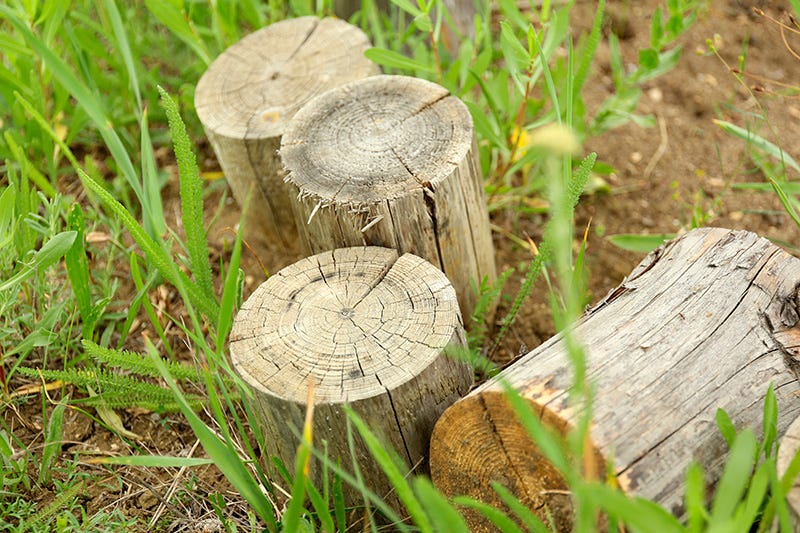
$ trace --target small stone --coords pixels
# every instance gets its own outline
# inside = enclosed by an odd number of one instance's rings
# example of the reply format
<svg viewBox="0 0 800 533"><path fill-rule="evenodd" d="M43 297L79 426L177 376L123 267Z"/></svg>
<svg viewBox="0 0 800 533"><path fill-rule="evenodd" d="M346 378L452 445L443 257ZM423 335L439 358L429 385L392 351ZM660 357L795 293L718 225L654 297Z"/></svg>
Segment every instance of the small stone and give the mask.
<svg viewBox="0 0 800 533"><path fill-rule="evenodd" d="M154 507L158 504L158 498L149 490L145 490L137 499L137 503L140 509L150 509Z"/></svg>
<svg viewBox="0 0 800 533"><path fill-rule="evenodd" d="M652 87L647 93L649 98L655 103L659 103L663 101L663 93L661 89L657 87Z"/></svg>
<svg viewBox="0 0 800 533"><path fill-rule="evenodd" d="M643 157L642 153L637 151L630 154L630 158L631 162L636 163L634 164L641 162L643 158Z"/></svg>

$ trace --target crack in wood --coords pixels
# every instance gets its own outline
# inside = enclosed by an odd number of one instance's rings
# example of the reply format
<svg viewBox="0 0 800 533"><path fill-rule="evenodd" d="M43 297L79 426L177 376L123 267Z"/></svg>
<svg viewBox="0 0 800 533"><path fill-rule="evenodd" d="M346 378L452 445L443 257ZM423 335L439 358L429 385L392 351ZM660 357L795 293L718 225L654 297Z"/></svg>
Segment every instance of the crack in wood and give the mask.
<svg viewBox="0 0 800 533"><path fill-rule="evenodd" d="M294 57L303 47L310 39L316 30L319 24L319 19L314 19L312 25L304 38L290 55L287 57L286 62L291 61Z"/></svg>

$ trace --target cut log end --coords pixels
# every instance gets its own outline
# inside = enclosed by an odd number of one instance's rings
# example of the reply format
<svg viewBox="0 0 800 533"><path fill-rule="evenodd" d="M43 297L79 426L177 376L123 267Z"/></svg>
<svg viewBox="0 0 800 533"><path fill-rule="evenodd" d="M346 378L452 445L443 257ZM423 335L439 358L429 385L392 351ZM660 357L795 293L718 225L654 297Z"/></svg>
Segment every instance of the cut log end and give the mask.
<svg viewBox="0 0 800 533"><path fill-rule="evenodd" d="M447 495L465 494L502 508L502 501L492 484L499 484L512 492L522 503L542 517L551 516L560 531L570 531L572 522L572 508L568 484L564 478L536 445L502 392L493 391L481 395L469 396L446 410L435 427L431 442L431 478L435 485ZM563 416L534 401L529 403L532 415L537 416L544 425L563 437L567 433L568 423ZM585 467L592 477L598 478L604 474L605 461L595 448L592 453L587 453ZM477 513L468 513L466 517L472 531L492 531L489 523Z"/></svg>
<svg viewBox="0 0 800 533"><path fill-rule="evenodd" d="M373 76L338 87L311 101L298 112L282 139L280 154L287 173L286 182L291 195L299 199L291 205L301 237L313 253L340 247L363 245L383 246L418 255L440 268L454 285L464 317L470 318L476 301L474 288L485 279L492 281L496 276L493 247L471 117L465 105L439 85L419 79L402 76Z"/></svg>
<svg viewBox="0 0 800 533"><path fill-rule="evenodd" d="M286 179L297 187L300 193L322 199L334 199L338 205L358 208L368 204L388 200L407 195L410 191L435 188L438 183L450 176L458 162L464 159L472 146L472 120L465 105L441 86L420 79L398 76L380 76L347 85L310 103L297 113L296 120L287 129L280 153L289 172Z"/></svg>
<svg viewBox="0 0 800 533"><path fill-rule="evenodd" d="M229 48L215 60L200 80L195 93L196 110L207 131L233 139L254 139L280 136L295 113L310 99L337 85L379 73L377 66L364 57L363 53L370 45L368 38L361 30L341 20L331 18L301 17L270 25L247 36Z"/></svg>
<svg viewBox="0 0 800 533"><path fill-rule="evenodd" d="M257 289L240 310L231 338L231 353L235 366L253 387L288 401L304 402L309 377L314 378L317 401L327 403L352 402L394 389L420 373L441 356L448 345L459 342L461 321L454 291L440 272L427 262L409 253L399 257L395 250L373 247L334 250L302 260L282 270Z"/></svg>

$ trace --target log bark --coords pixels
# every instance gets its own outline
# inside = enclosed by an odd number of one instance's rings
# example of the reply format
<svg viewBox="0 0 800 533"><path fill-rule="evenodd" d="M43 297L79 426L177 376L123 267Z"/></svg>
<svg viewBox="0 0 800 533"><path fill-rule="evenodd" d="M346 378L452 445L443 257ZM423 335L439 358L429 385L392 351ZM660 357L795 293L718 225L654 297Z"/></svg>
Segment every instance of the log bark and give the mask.
<svg viewBox="0 0 800 533"><path fill-rule="evenodd" d="M471 117L465 105L439 85L419 79L401 76L375 76L341 86L315 99L298 112L282 139L281 154L287 172L286 181L297 201L292 204L301 237L313 253L345 246L370 245L383 246L419 255L440 268L454 285L464 317L469 319L476 303L474 284L485 278L492 280L496 277L492 241Z"/></svg>
<svg viewBox="0 0 800 533"><path fill-rule="evenodd" d="M375 246L332 250L300 261L274 274L251 295L237 315L230 338L230 350L234 368L252 389L264 422L265 457L277 456L287 465L293 465L305 414L309 379L315 383L314 445L321 451L325 440L329 456L334 462L341 457L343 466L351 465L347 431L347 418L341 406L347 402L386 443L396 449L409 467L427 471L428 443L435 422L445 408L468 391L474 377L470 366L444 354L449 346L464 347L466 340L453 288L438 269L418 257ZM367 486L382 495L390 493L391 487L359 438L355 438L359 465ZM348 504L359 504L360 494L349 491Z"/></svg>
<svg viewBox="0 0 800 533"><path fill-rule="evenodd" d="M587 350L588 378L596 385L591 436L600 472L611 463L622 489L654 500L681 515L685 469L693 459L701 463L712 483L719 478L727 449L714 421L717 408L724 408L738 427L749 426L760 432L763 400L769 384L774 383L779 406L778 432L781 436L800 412L795 357L800 341L797 292L800 285L800 261L750 232L703 228L689 233L650 254L618 288L585 314L574 331ZM581 408L567 402L573 375L562 339L555 336L447 410L435 427L431 447L431 472L434 483L447 494L467 494L499 505L499 500L488 485L495 479L508 487L529 506L544 515L550 509L562 525L569 523L568 497L553 491L568 488L553 467L547 464L516 419L502 393L500 381L505 380L525 398L546 423L564 431L575 424ZM478 531L486 525L474 522Z"/></svg>
<svg viewBox="0 0 800 533"><path fill-rule="evenodd" d="M195 107L236 199L241 206L252 188L253 192L247 223L247 235L299 252L295 227L283 178L282 166L278 154L281 136L295 113L309 100L333 87L350 81L379 73L378 67L364 57L363 53L370 45L368 38L361 30L340 20L330 18L302 17L276 23L250 34L218 57L199 81L195 95Z"/></svg>

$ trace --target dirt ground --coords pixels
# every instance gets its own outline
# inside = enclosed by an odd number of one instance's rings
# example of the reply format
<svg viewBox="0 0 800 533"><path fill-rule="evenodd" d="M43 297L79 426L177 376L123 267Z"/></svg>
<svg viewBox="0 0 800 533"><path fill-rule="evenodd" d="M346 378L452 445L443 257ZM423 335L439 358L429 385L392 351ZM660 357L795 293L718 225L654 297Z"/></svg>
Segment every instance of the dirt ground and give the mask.
<svg viewBox="0 0 800 533"><path fill-rule="evenodd" d="M786 2L712 0L698 22L679 41L684 51L678 68L644 86L638 113L655 115L659 126L645 130L631 123L588 141L583 151L596 151L599 159L616 169L606 179L611 191L584 196L576 212L576 243L589 223L587 258L591 299L596 301L621 282L644 255L620 250L605 238L618 233L674 233L687 229L697 207L707 217L703 224L750 230L790 247L798 241L798 229L784 213L774 195L733 189L732 184L764 180L748 158L746 144L721 130L712 120L720 118L744 127L748 125L795 156L800 156L800 102L795 98L778 95L782 84L800 84L800 61L785 48L777 25L754 13L753 6L761 6L770 16L781 18ZM89 514L117 508L129 516L140 516L142 531L157 512L162 514L153 527L163 531L197 531L202 520L209 519L207 531L215 531L214 514L205 495L221 491L229 500L228 512L237 513L239 498L213 468L169 472L128 468L115 470L120 477L95 475L80 497ZM125 426L144 437L137 449L105 430L99 423L75 410L66 420L62 458L66 461L77 457L83 469L96 469L85 462L95 454L140 452L172 455L201 454L189 427L179 415L162 417L132 410L121 413ZM554 333L543 283L539 283L533 297L526 303L503 347L493 357L501 363L535 347ZM649 42L649 15L660 2L650 1L609 2L609 28L623 28L622 51L626 62L635 63L639 49ZM34 398L16 410L6 409L2 415L23 441L41 446L41 402ZM600 46L595 74L583 93L590 113L613 91L607 41ZM518 268L506 290L513 295L531 254L504 236L494 234L498 270ZM545 220L541 217L515 218L496 212L492 222L521 236L526 233L539 242ZM222 254L234 236L224 229L238 220L238 208L231 202L210 234L214 251ZM747 41L746 85L762 88L754 92L741 85L721 60L708 52L707 39L714 39L723 59L731 66L738 65L738 57ZM248 294L265 278L254 255L245 253ZM255 254L269 265L289 264L292 260L280 257L280 250L256 250ZM579 2L577 25L590 23L594 2ZM53 501L57 489L53 486L30 496L41 506ZM201 170L219 168L208 146L202 147ZM225 184L218 181L208 199L209 216L216 207ZM167 206L176 202L178 186L172 182L167 189ZM777 138L758 118L764 109ZM800 36L788 38L800 51Z"/></svg>

